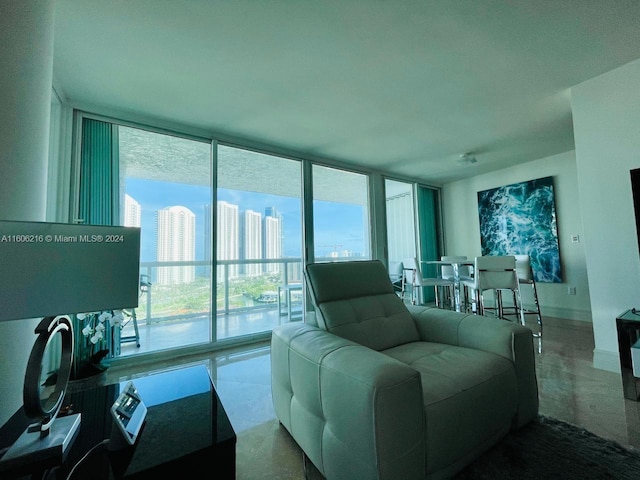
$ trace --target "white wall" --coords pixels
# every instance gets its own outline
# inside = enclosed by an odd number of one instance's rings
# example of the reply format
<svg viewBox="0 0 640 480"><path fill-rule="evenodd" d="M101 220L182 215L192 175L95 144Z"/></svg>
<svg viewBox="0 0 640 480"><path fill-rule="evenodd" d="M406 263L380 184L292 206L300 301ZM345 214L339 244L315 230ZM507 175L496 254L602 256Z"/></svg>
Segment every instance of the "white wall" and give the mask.
<svg viewBox="0 0 640 480"><path fill-rule="evenodd" d="M618 350L615 323L615 317L631 307L640 307L640 262L629 170L640 168L640 59L572 88L572 104L577 162L577 175L584 221L584 233L588 275L591 288L591 300L595 343L594 366L610 370L619 370Z"/></svg>
<svg viewBox="0 0 640 480"><path fill-rule="evenodd" d="M70 222L69 213L70 201L72 133L73 109L64 103L64 98L60 96L54 87L51 94L51 113L49 147L49 158L47 183L46 220L56 222Z"/></svg>
<svg viewBox="0 0 640 480"><path fill-rule="evenodd" d="M584 321L591 321L590 299L586 270L584 239L580 209L575 153L571 151L488 174L478 176L444 185L442 189L445 246L447 255L465 255L470 258L481 255L480 230L478 213L477 192L492 188L549 176L553 177L560 253L563 283L537 283L542 315ZM568 286L576 286L576 295L568 295ZM571 241L571 235L578 235L581 241L577 244Z"/></svg>
<svg viewBox="0 0 640 480"><path fill-rule="evenodd" d="M0 55L0 220L45 220L46 208L47 170L53 55L54 0L34 0L15 2L1 0L0 29L3 38ZM23 381L30 352L36 338L34 329L38 322L34 319L0 322L0 425L4 424L22 404Z"/></svg>

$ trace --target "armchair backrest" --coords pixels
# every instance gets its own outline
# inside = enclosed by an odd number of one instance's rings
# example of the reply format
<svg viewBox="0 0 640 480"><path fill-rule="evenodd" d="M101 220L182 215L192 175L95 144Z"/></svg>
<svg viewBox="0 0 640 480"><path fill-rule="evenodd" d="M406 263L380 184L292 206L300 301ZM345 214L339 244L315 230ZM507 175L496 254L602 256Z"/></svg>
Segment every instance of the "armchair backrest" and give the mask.
<svg viewBox="0 0 640 480"><path fill-rule="evenodd" d="M316 320L319 327L337 335L376 350L383 350L398 345L419 340L418 330L405 304L395 293L387 271L383 264L377 260L370 261L357 261L308 264L305 269L305 276L309 292L316 309Z"/></svg>

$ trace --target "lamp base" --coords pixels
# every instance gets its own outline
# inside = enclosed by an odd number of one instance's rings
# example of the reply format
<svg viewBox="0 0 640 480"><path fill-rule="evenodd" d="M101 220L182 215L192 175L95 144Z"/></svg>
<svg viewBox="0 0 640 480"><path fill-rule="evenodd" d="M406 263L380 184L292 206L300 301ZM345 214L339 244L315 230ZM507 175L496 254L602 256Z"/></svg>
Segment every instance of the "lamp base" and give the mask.
<svg viewBox="0 0 640 480"><path fill-rule="evenodd" d="M32 431L31 427L26 429L0 460L0 471L14 470L30 464L39 463L46 463L51 466L61 464L66 456L68 450L77 435L81 421L80 413L56 418L50 427L50 433L45 437L41 437L39 428Z"/></svg>

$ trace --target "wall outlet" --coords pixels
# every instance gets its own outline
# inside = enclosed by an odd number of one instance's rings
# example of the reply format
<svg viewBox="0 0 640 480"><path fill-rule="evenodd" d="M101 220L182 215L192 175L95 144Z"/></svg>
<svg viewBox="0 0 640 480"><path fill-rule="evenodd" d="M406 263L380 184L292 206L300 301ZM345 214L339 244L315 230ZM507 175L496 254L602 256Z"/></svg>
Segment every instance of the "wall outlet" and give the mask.
<svg viewBox="0 0 640 480"><path fill-rule="evenodd" d="M569 286L568 289L568 295L576 295L576 287L574 286Z"/></svg>
<svg viewBox="0 0 640 480"><path fill-rule="evenodd" d="M579 235L575 234L573 235L571 235L571 239L572 243L578 243L580 242L580 238Z"/></svg>

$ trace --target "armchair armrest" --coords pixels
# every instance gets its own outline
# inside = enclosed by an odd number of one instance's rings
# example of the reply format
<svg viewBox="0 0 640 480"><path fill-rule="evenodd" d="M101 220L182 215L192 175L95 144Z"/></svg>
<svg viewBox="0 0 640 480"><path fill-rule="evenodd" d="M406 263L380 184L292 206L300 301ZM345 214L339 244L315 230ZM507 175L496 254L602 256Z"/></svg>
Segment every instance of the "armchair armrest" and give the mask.
<svg viewBox="0 0 640 480"><path fill-rule="evenodd" d="M518 410L516 420L516 427L522 426L538 414L538 391L535 370L535 353L532 330L527 327L502 319L462 313L429 307L408 306L422 339L426 341L442 343L487 351L504 357L513 361L518 383Z"/></svg>
<svg viewBox="0 0 640 480"><path fill-rule="evenodd" d="M356 478L423 478L425 473L425 426L420 375L414 369L381 353L336 336L313 326L294 323L273 329L271 350L272 366L272 393L276 416L326 478Z"/></svg>

